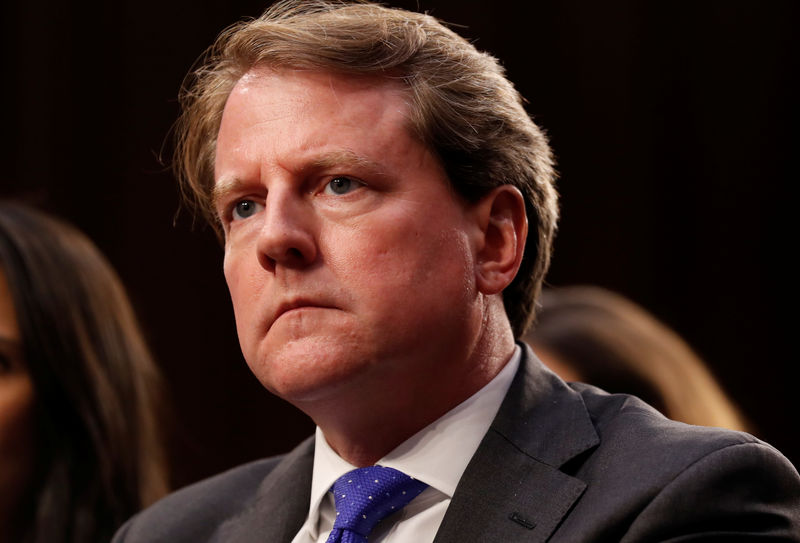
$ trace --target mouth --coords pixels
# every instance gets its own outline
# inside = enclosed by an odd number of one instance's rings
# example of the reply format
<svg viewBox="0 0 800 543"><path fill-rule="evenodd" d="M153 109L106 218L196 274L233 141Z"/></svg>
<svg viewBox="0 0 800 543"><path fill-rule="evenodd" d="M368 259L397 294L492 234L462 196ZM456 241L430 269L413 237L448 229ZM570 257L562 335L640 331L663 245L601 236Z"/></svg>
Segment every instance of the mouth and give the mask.
<svg viewBox="0 0 800 543"><path fill-rule="evenodd" d="M275 320L288 313L295 311L306 309L336 309L334 306L306 299L295 299L286 301L280 304L277 309L274 320Z"/></svg>

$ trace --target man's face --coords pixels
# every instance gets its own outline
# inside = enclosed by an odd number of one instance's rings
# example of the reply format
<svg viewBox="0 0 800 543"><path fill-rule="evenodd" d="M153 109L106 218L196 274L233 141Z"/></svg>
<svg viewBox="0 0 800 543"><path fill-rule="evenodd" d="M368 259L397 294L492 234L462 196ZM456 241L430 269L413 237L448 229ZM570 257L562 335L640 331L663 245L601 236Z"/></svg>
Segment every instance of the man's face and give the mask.
<svg viewBox="0 0 800 543"><path fill-rule="evenodd" d="M454 194L437 159L407 131L407 103L403 91L384 80L354 78L325 73L257 68L240 79L227 101L216 145L215 203L226 234L224 270L232 298L241 348L252 371L268 389L292 402L314 401L347 387L365 394L381 394L381 387L413 386L415 380L437 378L450 373L447 365L473 347L481 316L474 274L477 229L471 207Z"/></svg>

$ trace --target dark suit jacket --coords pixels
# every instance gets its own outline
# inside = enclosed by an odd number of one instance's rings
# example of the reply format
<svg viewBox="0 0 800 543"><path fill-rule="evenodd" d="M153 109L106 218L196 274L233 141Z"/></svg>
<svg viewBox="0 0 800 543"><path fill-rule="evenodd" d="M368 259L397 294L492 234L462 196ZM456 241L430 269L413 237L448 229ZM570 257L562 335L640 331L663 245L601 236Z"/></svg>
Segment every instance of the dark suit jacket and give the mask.
<svg viewBox="0 0 800 543"><path fill-rule="evenodd" d="M767 540L772 541L800 541L800 478L792 465L775 449L750 435L717 429L690 426L670 421L633 396L607 394L586 384L566 384L542 366L530 350L524 346L521 366L494 422L462 476L434 543L495 542L611 542ZM309 505L313 457L313 439L308 439L286 456L253 462L180 490L131 519L115 536L114 543L190 543L213 542L240 543L289 543L304 522Z"/></svg>

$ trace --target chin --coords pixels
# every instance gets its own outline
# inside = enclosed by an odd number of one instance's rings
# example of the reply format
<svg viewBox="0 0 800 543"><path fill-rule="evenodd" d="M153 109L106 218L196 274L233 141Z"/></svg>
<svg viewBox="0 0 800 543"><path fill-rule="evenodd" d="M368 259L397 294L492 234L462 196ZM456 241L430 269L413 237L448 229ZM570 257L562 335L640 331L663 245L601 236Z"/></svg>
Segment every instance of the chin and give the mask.
<svg viewBox="0 0 800 543"><path fill-rule="evenodd" d="M310 337L292 341L273 347L265 342L254 357L246 357L251 371L270 392L293 404L322 400L353 385L363 377L367 369L371 364L370 357L365 356L357 350L341 344L341 340L333 342L317 337Z"/></svg>

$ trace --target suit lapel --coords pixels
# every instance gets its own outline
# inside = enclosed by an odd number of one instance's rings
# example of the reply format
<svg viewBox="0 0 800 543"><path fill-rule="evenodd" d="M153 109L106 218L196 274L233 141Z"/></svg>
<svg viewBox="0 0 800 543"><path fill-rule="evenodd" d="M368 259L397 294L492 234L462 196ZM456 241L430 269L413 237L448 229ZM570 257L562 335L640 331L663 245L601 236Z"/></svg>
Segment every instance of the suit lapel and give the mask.
<svg viewBox="0 0 800 543"><path fill-rule="evenodd" d="M314 440L313 436L303 442L283 459L267 476L259 487L258 493L251 506L235 518L222 525L218 531L215 541L227 543L290 543L297 533L308 515L312 474L313 470Z"/></svg>
<svg viewBox="0 0 800 543"><path fill-rule="evenodd" d="M597 445L599 440L581 398L542 365L525 344L520 368L491 427L469 464L457 488L434 543L455 543L470 541L511 543L517 541L531 542L546 541L585 489L587 484L558 469L571 459Z"/></svg>

